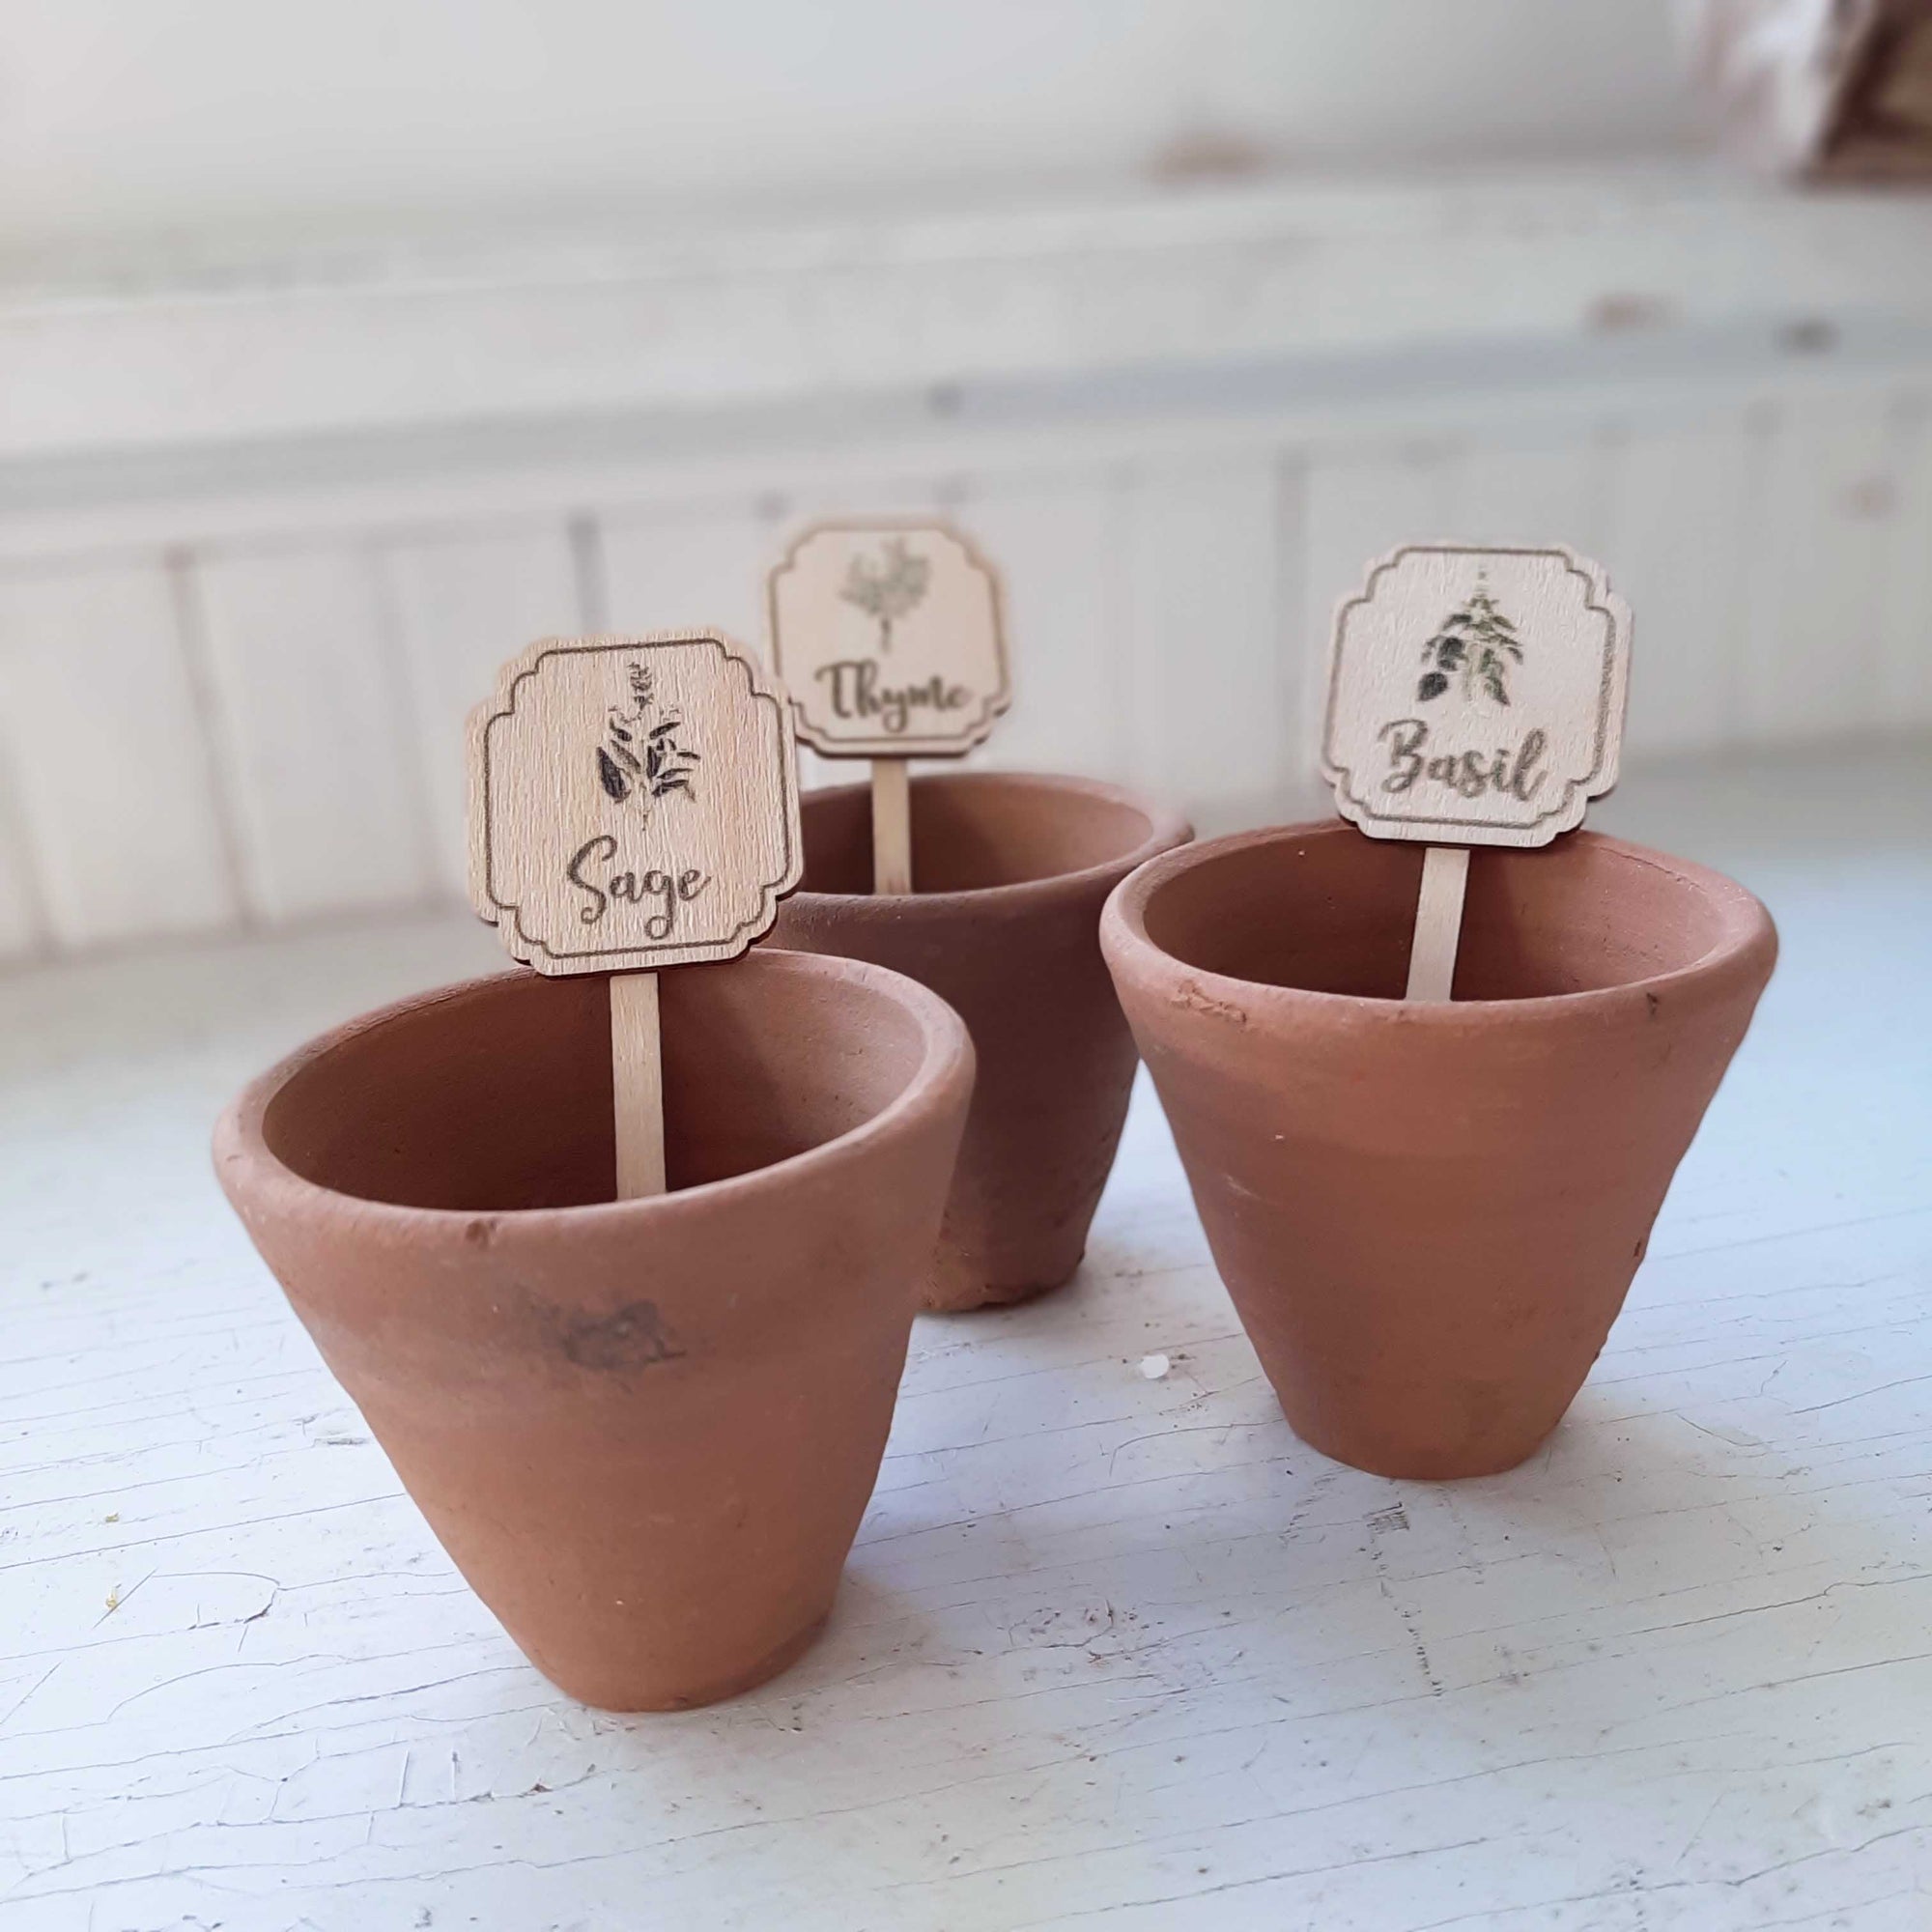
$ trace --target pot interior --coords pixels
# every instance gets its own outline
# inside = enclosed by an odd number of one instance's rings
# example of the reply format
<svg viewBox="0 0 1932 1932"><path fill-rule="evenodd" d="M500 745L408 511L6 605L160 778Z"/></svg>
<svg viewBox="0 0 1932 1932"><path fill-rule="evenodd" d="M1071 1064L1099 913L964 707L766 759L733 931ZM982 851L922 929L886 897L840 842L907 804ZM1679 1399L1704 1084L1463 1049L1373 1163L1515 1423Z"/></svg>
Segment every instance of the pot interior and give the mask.
<svg viewBox="0 0 1932 1932"><path fill-rule="evenodd" d="M1007 886L1085 870L1127 858L1152 838L1153 820L1130 802L1078 786L1020 775L974 774L915 776L910 788L915 891L942 894ZM852 785L809 792L801 802L806 862L803 890L826 894L869 895L873 882L869 785Z"/></svg>
<svg viewBox="0 0 1932 1932"><path fill-rule="evenodd" d="M1399 1000L1403 997L1425 847L1374 839L1341 824L1219 849L1205 845L1149 894L1142 916L1149 940L1183 964L1251 982L1321 992ZM1609 988L1691 966L1720 944L1732 925L1725 907L1704 885L1659 855L1586 835L1571 835L1536 850L1479 848L1472 852L1453 992L1459 1001L1507 1001Z"/></svg>
<svg viewBox="0 0 1932 1932"><path fill-rule="evenodd" d="M612 1200L614 1173L607 980L601 975L550 980L531 973L488 979L381 1020L326 1049L275 1092L262 1124L269 1150L303 1179L346 1195L401 1206L469 1211L561 1208ZM822 1145L872 1120L914 1083L926 1058L926 1035L917 1016L883 988L793 954L751 955L740 961L660 974L668 1181L672 1190L742 1175Z"/></svg>

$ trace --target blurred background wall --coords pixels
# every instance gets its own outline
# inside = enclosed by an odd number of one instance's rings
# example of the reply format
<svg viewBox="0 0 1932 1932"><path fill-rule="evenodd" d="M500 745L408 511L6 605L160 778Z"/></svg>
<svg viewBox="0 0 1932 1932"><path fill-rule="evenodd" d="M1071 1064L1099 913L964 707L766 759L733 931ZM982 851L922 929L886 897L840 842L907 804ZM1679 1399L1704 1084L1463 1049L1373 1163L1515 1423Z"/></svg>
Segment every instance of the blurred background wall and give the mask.
<svg viewBox="0 0 1932 1932"><path fill-rule="evenodd" d="M350 1L305 10L216 0L13 0L0 51L0 962L460 895L460 721L503 656L544 631L714 622L761 642L760 574L796 524L820 513L943 509L972 530L1009 573L1019 705L987 759L1116 776L1175 798L1211 828L1312 808L1312 727L1328 611L1374 554L1410 536L1568 541L1603 558L1637 611L1631 759L1932 731L1932 203L1909 192L1802 191L1746 178L1712 154L1667 0L1007 0L952 10L870 1Z"/></svg>
<svg viewBox="0 0 1932 1932"><path fill-rule="evenodd" d="M163 247L343 236L537 219L572 224L933 199L1132 180L1206 166L1367 167L1681 151L1698 139L1665 6L1652 0L1004 0L949 7L894 0L343 0L309 8L244 0L11 0L0 75L0 161L11 181L0 237L19 256L103 241Z"/></svg>

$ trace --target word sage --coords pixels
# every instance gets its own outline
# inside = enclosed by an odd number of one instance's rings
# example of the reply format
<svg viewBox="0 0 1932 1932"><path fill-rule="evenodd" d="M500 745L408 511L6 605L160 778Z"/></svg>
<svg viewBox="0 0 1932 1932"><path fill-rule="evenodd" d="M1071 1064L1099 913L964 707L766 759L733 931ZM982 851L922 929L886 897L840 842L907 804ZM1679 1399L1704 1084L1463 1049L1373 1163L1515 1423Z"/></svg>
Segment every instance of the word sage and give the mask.
<svg viewBox="0 0 1932 1932"><path fill-rule="evenodd" d="M778 901L803 875L796 763L784 696L751 659L718 632L541 640L502 669L495 696L470 714L470 897L513 955L546 974L639 971L735 957L775 923Z"/></svg>

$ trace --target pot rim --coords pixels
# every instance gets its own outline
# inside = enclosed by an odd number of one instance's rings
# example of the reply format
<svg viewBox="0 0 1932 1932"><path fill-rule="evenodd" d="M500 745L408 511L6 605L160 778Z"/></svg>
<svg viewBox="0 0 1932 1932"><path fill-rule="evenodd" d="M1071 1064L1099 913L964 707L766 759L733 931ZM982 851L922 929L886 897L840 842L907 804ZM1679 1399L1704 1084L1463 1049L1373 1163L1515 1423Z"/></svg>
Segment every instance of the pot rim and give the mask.
<svg viewBox="0 0 1932 1932"><path fill-rule="evenodd" d="M1762 949L1775 959L1777 934L1769 911L1749 890L1711 867L1603 833L1579 830L1563 837L1602 847L1680 880L1719 912L1723 928L1714 946L1685 965L1606 986L1505 999L1409 1002L1401 998L1277 985L1216 972L1188 962L1155 943L1145 930L1145 911L1153 893L1179 874L1234 851L1328 834L1363 835L1338 817L1236 833L1173 849L1144 864L1112 893L1101 912L1100 942L1111 966L1148 976L1184 974L1245 1005L1320 1011L1370 1021L1445 1029L1602 1012L1665 987L1691 984L1739 966Z"/></svg>
<svg viewBox="0 0 1932 1932"><path fill-rule="evenodd" d="M268 1143L263 1126L269 1106L298 1074L344 1044L440 1003L470 998L503 982L543 980L531 969L514 968L421 991L374 1009L317 1036L252 1079L224 1110L214 1130L213 1151L218 1177L228 1190L231 1168L247 1174L246 1193L282 1212L355 1216L376 1230L386 1224L461 1242L473 1223L485 1218L508 1233L558 1227L673 1219L713 1212L763 1191L786 1188L819 1171L852 1164L880 1140L899 1132L910 1117L944 1103L950 1089L962 1082L970 1093L976 1056L966 1025L946 1002L910 977L868 962L774 948L755 947L736 961L694 969L794 973L871 986L919 1021L924 1055L905 1087L879 1112L845 1132L760 1168L648 1197L537 1208L435 1208L376 1200L327 1187L292 1169Z"/></svg>
<svg viewBox="0 0 1932 1932"><path fill-rule="evenodd" d="M998 899L1024 900L1094 884L1134 869L1194 838L1192 825L1179 813L1122 786L1074 775L975 769L923 772L912 777L910 785L978 788L994 783L1021 783L1046 792L1084 794L1122 806L1143 814L1150 823L1149 836L1129 851L1091 867L993 886L904 895L848 894L798 890L790 899L842 909L918 904L923 910L967 912ZM805 794L802 804L817 798L867 790L865 781L816 786Z"/></svg>

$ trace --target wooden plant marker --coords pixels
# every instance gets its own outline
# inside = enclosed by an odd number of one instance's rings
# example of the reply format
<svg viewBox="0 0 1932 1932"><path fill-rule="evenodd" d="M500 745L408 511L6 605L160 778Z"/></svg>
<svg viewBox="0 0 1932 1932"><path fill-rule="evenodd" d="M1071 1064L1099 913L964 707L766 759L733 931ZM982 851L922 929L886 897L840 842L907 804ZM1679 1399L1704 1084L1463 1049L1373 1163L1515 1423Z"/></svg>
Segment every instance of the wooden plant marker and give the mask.
<svg viewBox="0 0 1932 1932"><path fill-rule="evenodd" d="M1364 586L1336 609L1321 766L1343 815L1371 837L1427 843L1405 998L1450 1000L1471 845L1540 846L1581 824L1587 804L1616 782L1627 696L1632 614L1599 565L1563 548L1484 548L1438 542L1402 546L1371 565Z"/></svg>
<svg viewBox="0 0 1932 1932"><path fill-rule="evenodd" d="M546 975L609 974L617 1198L662 1194L666 1180L657 973L661 968L733 959L772 927L780 898L797 885L803 869L795 752L784 695L749 655L717 631L540 640L500 669L495 695L469 716L470 900L514 956Z"/></svg>
<svg viewBox="0 0 1932 1932"><path fill-rule="evenodd" d="M1463 845L1430 845L1426 850L1404 999L1410 1000L1446 1001L1450 999L1467 878L1468 847Z"/></svg>
<svg viewBox="0 0 1932 1932"><path fill-rule="evenodd" d="M874 758L871 763L871 823L875 895L910 895L912 892L912 867L909 760L898 757Z"/></svg>
<svg viewBox="0 0 1932 1932"><path fill-rule="evenodd" d="M769 576L773 665L789 690L799 737L826 756L870 758L875 894L906 894L913 890L908 759L959 756L983 741L1010 701L1000 586L994 569L958 531L932 522L815 525L797 539Z"/></svg>

